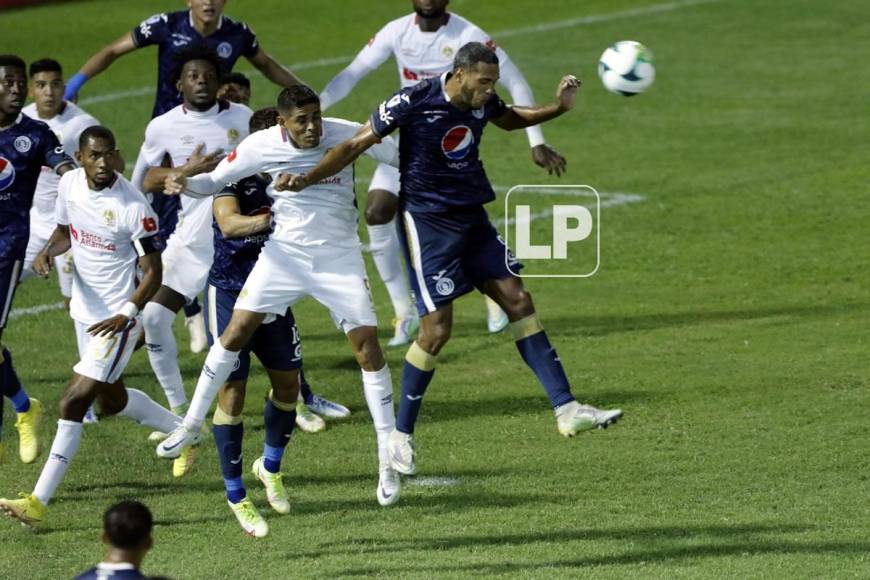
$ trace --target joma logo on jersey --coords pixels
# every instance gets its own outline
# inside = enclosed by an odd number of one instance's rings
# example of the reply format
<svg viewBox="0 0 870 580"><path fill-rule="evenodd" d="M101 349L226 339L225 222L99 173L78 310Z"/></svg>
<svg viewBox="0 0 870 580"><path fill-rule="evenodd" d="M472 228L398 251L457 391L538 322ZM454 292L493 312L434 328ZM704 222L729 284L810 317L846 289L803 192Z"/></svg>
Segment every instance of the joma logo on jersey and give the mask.
<svg viewBox="0 0 870 580"><path fill-rule="evenodd" d="M10 161L4 157L0 156L0 191L7 189L14 182L16 173L14 166L11 161Z"/></svg>

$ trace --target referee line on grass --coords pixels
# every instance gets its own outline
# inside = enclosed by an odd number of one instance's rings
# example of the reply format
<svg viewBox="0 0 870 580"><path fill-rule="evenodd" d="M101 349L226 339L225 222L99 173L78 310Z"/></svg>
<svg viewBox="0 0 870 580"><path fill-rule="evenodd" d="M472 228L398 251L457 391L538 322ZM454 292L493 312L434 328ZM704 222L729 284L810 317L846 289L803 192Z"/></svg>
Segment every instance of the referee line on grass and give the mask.
<svg viewBox="0 0 870 580"><path fill-rule="evenodd" d="M599 192L601 198L600 207L603 208L642 202L647 198L643 195L619 192ZM13 319L40 314L46 312L65 309L65 305L62 301L57 303L45 304L11 310L8 318ZM531 215L532 221L550 216L552 212L540 212ZM493 190L503 193L511 189L505 186L494 185ZM492 221L499 226L504 225L506 219L502 218L498 218ZM356 183L363 184L367 184L369 180L359 179Z"/></svg>
<svg viewBox="0 0 870 580"><path fill-rule="evenodd" d="M498 39L539 33L635 17L669 12L701 5L716 3L723 0L682 0L608 13L558 20L535 25L497 31L492 34L493 38ZM129 98L140 97L153 94L155 86L146 86L101 94L81 99L78 104L85 105L115 101ZM293 71L310 69L347 63L351 61L355 55L319 59L291 64L288 68ZM255 70L244 70L248 74L260 74Z"/></svg>

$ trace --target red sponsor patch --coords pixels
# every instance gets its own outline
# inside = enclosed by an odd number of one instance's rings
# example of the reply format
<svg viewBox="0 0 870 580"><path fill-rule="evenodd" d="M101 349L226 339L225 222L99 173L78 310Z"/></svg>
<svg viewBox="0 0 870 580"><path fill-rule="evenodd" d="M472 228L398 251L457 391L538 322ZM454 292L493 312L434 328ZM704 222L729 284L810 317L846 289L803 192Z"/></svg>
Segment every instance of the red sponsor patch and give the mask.
<svg viewBox="0 0 870 580"><path fill-rule="evenodd" d="M73 238L78 241L79 236L78 232L72 224L69 224L69 228Z"/></svg>
<svg viewBox="0 0 870 580"><path fill-rule="evenodd" d="M228 162L233 162L236 157L237 153L236 149L234 149L228 156L227 158Z"/></svg>
<svg viewBox="0 0 870 580"><path fill-rule="evenodd" d="M419 78L417 74L417 73L406 68L403 68L403 75L406 80L418 80Z"/></svg>
<svg viewBox="0 0 870 580"><path fill-rule="evenodd" d="M146 232L151 232L156 231L157 225L155 219L151 217L146 217L142 219L143 227Z"/></svg>

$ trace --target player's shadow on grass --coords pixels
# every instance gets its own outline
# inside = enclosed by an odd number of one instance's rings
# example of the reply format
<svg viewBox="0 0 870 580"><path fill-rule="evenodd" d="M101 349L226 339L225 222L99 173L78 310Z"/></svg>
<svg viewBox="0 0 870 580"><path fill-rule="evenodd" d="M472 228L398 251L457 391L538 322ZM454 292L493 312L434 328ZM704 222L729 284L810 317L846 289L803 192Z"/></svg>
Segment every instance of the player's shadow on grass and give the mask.
<svg viewBox="0 0 870 580"><path fill-rule="evenodd" d="M812 530L812 526L787 524L779 525L751 524L730 526L665 527L566 530L552 532L542 531L526 534L470 535L449 537L354 539L350 549L346 543L329 542L318 546L320 553L332 555L367 556L378 553L416 552L423 551L434 554L444 553L445 563L431 566L398 566L351 568L335 572L338 576L398 575L413 573L443 574L447 573L492 575L510 573L523 573L543 569L622 565L765 554L799 554L864 555L870 550L870 543L857 541L807 542L782 540L783 534L797 534ZM503 560L479 564L460 564L450 550L467 550L476 548L522 546L540 544L542 553L549 543L619 541L629 546L639 544L644 548L610 555L538 561L525 563L516 562L505 556ZM302 558L312 556L304 551L293 555Z"/></svg>
<svg viewBox="0 0 870 580"><path fill-rule="evenodd" d="M769 318L774 319L781 318L776 323L783 324L790 324L789 317L808 318L847 314L854 312L870 310L870 304L861 303L833 305L804 305L733 310L663 313L628 316L601 316L589 315L567 316L544 320L554 340L558 343L558 337L570 336L591 337L629 332L673 328L720 323L748 321Z"/></svg>

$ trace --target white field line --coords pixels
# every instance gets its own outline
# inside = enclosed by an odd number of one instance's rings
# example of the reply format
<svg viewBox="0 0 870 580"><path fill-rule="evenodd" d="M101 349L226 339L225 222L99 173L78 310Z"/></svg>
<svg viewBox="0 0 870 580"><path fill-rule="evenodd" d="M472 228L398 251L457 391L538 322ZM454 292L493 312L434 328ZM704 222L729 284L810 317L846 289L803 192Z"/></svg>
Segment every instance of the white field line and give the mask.
<svg viewBox="0 0 870 580"><path fill-rule="evenodd" d="M39 314L45 312L56 310L62 310L66 307L62 301L57 303L37 305L35 306L17 309L12 309L9 315L10 319Z"/></svg>
<svg viewBox="0 0 870 580"><path fill-rule="evenodd" d="M553 21L531 26L503 30L493 33L492 37L498 40L504 38L533 34L647 15L670 12L699 5L715 3L722 0L682 0L615 12ZM109 102L129 98L146 96L154 93L155 85L150 85L136 88L110 92L83 98L77 103L84 106L97 103ZM353 59L355 55L326 58L295 63L288 66L289 70L296 71L347 63ZM240 71L246 74L260 74L258 70L251 69Z"/></svg>

